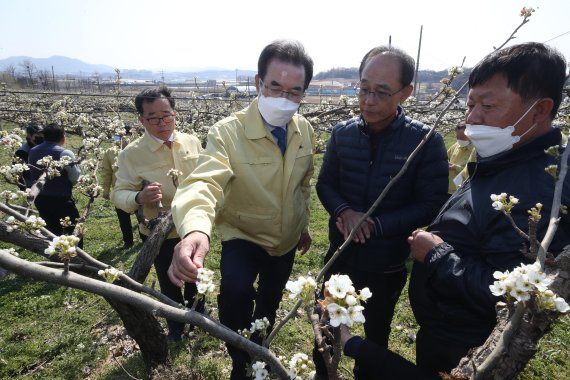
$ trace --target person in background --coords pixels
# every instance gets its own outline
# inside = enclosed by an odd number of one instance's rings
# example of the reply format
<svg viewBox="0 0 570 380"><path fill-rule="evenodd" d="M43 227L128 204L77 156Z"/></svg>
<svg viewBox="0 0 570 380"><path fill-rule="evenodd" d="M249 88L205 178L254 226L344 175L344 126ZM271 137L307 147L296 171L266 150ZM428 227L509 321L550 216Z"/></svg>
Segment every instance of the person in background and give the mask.
<svg viewBox="0 0 570 380"><path fill-rule="evenodd" d="M73 163L64 167L61 171L61 175L46 179L45 184L34 202L40 216L46 223L46 228L57 236L64 234L69 235L73 233L79 213L72 197L72 188L79 178L80 174L79 166ZM49 124L43 130L44 142L34 147L29 151L28 162L31 173L30 180L32 185L42 176L43 170L36 162L49 155L56 161L63 157L69 157L73 162L75 158L74 153L64 147L66 141L64 128L56 124ZM71 224L65 227L60 223L65 217L69 217ZM84 247L82 239L77 246Z"/></svg>
<svg viewBox="0 0 570 380"><path fill-rule="evenodd" d="M562 99L562 91L566 78L566 61L560 53L545 44L531 42L508 47L491 53L476 65L469 76L465 134L471 141L477 152L477 162L468 164L469 178L454 194L425 231L415 230L408 239L414 262L409 289L409 297L414 315L420 327L416 343L416 364L431 374L450 371L469 350L483 344L497 323L495 305L500 298L492 294L489 286L496 281L492 273L510 271L522 264L531 264L534 260L524 255L523 251L529 249L528 243L513 227L510 220L492 205L491 195L505 193L519 200L509 213L517 227L527 233L529 225L528 210L542 203L542 217L537 226L537 239L544 239L553 201L555 181L544 169L557 163L557 159L545 152L549 147L561 145L562 138L560 130L551 125ZM562 214L549 250L554 256L570 243L570 221L567 214ZM566 176L562 193L562 204L570 205L570 177Z"/></svg>
<svg viewBox="0 0 570 380"><path fill-rule="evenodd" d="M105 152L102 158L101 169L101 185L103 189L103 198L109 200L111 188L114 188L116 180L116 173L118 169L118 165L117 160L119 151L124 149L129 142L128 137L130 134L130 126L125 126L125 137L117 134L114 138L119 147L115 146L111 147ZM130 214L119 208L115 207L122 235L123 243L122 249L127 249L133 246L133 231Z"/></svg>
<svg viewBox="0 0 570 380"><path fill-rule="evenodd" d="M171 280L180 287L183 283L196 281L198 268L203 267L214 222L221 236L222 244L220 265L221 275L220 293L218 299L220 321L233 330L248 329L254 320L265 318L273 325L285 285L291 272L296 250L308 251L311 241L308 226L310 195L310 181L313 171L314 133L308 121L296 113L313 74L313 62L299 42L279 39L265 47L258 60L258 71L255 80L258 96L248 107L215 124L209 131L206 150L193 174L189 176L177 191L173 204L173 220L184 239L177 247L169 272ZM231 380L246 379L246 367L250 359L246 352L228 345L228 351L233 361ZM261 338L256 335L251 338L260 344ZM258 277L257 288L253 285Z"/></svg>
<svg viewBox="0 0 570 380"><path fill-rule="evenodd" d="M427 126L406 116L401 104L411 95L415 64L413 58L403 51L394 47L381 46L371 49L363 58L359 67L360 81L358 96L361 115L337 124L331 133L316 186L317 193L324 207L330 213L329 234L330 246L324 261L329 260L347 238L352 230L407 161L409 156L431 129ZM348 275L357 289L368 287L373 294L366 304L364 329L367 339L387 348L394 308L408 277L405 262L409 255L408 236L415 229L429 224L447 198L448 179L447 158L444 142L440 134L435 132L410 163L405 173L393 186L376 209L359 228L353 241L332 265L326 276L339 273ZM319 352L315 350L313 354L319 378L328 378ZM355 367L355 376L360 379L367 378Z"/></svg>
<svg viewBox="0 0 570 380"><path fill-rule="evenodd" d="M22 162L27 164L30 149L37 145L41 144L43 140L42 128L35 123L30 123L26 128L26 142L15 151L14 156ZM31 183L31 172L28 170L23 173L18 185L21 191L31 187L33 183Z"/></svg>
<svg viewBox="0 0 570 380"><path fill-rule="evenodd" d="M448 150L447 152L449 160L448 164L449 166L449 186L448 191L450 195L461 185L466 178L462 178L462 172L470 158L473 151L473 146L470 141L465 135L465 123L455 126L456 141Z"/></svg>
<svg viewBox="0 0 570 380"><path fill-rule="evenodd" d="M195 169L198 157L202 149L199 139L194 136L176 131L176 121L175 100L166 86L142 90L135 98L135 106L139 115L138 119L145 129L144 135L132 142L119 153L115 187L111 196L114 206L130 214L142 206L145 218L149 220L157 217L161 206L163 211L169 211L176 189L173 179L167 175L172 168L181 171L180 182ZM164 241L156 258L154 264L161 291L164 295L181 304L187 303L192 306L197 290L195 284L186 284L183 295L180 289L169 281L167 273L176 244L180 241L177 231L173 229ZM168 320L168 340L173 341L180 341L184 332L184 323ZM140 223L139 231L144 242L151 231ZM196 310L202 311L204 306L199 306Z"/></svg>

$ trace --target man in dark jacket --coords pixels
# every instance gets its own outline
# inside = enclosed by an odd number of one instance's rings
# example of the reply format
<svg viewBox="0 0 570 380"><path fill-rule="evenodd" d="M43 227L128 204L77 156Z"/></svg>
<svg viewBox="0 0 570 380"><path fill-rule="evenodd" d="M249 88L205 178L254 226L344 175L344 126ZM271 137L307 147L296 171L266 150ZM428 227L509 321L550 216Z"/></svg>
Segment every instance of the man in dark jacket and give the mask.
<svg viewBox="0 0 570 380"><path fill-rule="evenodd" d="M365 55L360 66L360 87L358 93L361 116L336 124L329 140L316 187L319 198L330 215L329 226L330 246L326 261L346 239L363 214L369 209L390 181L400 170L412 152L429 131L429 127L407 117L400 105L411 95L415 62L407 53L392 47L376 47ZM405 283L407 274L404 263L409 254L407 238L414 229L427 225L447 199L448 175L446 150L442 137L436 132L411 162L405 173L394 185L374 212L359 229L353 241L332 266L328 275L340 273L349 275L357 289L368 287L373 294L364 311L365 321L364 328L367 338L383 347L387 347L390 328L395 306ZM324 375L315 356L319 377Z"/></svg>
<svg viewBox="0 0 570 380"><path fill-rule="evenodd" d="M517 226L524 231L528 231L528 210L542 202L542 216L550 215L555 183L553 178L544 171L546 167L557 163L557 159L545 153L545 149L561 144L561 132L551 125L561 101L566 72L565 60L559 53L545 45L537 43L524 43L491 53L474 68L470 75L466 119L466 134L478 152L477 163L469 163L470 178L455 193L429 227L428 231L415 231L409 239L412 254L415 259L409 292L411 304L420 329L417 335L416 356L417 365L434 373L452 370L470 348L482 345L496 324L495 305L499 298L492 295L489 286L494 283L493 272L509 270L531 261L521 253L521 247L529 246L512 226L506 216L492 207L491 194L506 193L520 199L510 213ZM555 254L570 242L570 227L568 217L563 215L549 250ZM562 204L570 204L570 177L566 177L562 195ZM538 225L537 238L542 239L547 228L548 218L544 216Z"/></svg>
<svg viewBox="0 0 570 380"><path fill-rule="evenodd" d="M46 179L45 184L40 193L36 198L34 203L40 215L46 223L46 228L58 236L65 234L69 235L73 233L76 220L80 216L72 196L72 188L79 178L80 172L78 165L72 164L66 166L60 171L61 175ZM59 160L63 157L68 157L73 162L75 159L74 153L69 150L64 148L65 140L65 133L63 127L55 124L51 124L43 128L44 142L32 148L29 153L28 162L31 169L31 183L35 183L39 178L43 172L44 168L39 165L38 161L47 156L51 156L53 160ZM70 226L63 227L60 221L66 217L69 217L71 222ZM82 240L77 246L82 247Z"/></svg>
<svg viewBox="0 0 570 380"><path fill-rule="evenodd" d="M43 140L42 128L38 125L34 123L30 123L26 128L26 141L23 145L18 148L14 154L15 157L20 160L24 163L28 162L29 151L35 146L41 144ZM31 183L31 172L28 170L23 173L18 185L19 189L23 191L27 188L31 187L33 183Z"/></svg>

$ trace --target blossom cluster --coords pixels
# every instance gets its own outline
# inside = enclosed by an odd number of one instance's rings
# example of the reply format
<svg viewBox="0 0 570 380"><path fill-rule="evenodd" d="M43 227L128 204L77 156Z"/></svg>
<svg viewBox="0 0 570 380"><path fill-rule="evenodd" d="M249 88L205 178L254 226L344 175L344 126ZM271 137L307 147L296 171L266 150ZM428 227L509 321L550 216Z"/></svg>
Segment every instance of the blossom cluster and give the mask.
<svg viewBox="0 0 570 380"><path fill-rule="evenodd" d="M300 296L303 301L306 304L313 302L316 289L317 285L315 280L310 276L305 277L301 276L295 281L288 281L286 284L286 289L290 292L289 297L291 299L295 299Z"/></svg>
<svg viewBox="0 0 570 380"><path fill-rule="evenodd" d="M543 151L547 154L555 158L559 158L560 156L560 146L558 145L553 145L555 146L551 146Z"/></svg>
<svg viewBox="0 0 570 380"><path fill-rule="evenodd" d="M558 178L558 165L554 164L550 165L545 168L545 172L547 173L555 179L557 180Z"/></svg>
<svg viewBox="0 0 570 380"><path fill-rule="evenodd" d="M354 323L365 323L365 318L362 313L364 307L360 305L360 302L366 302L372 295L368 287L364 288L357 293L348 275L333 275L325 284L325 299L319 303L328 311L330 321L330 326L337 327L343 324L352 327Z"/></svg>
<svg viewBox="0 0 570 380"><path fill-rule="evenodd" d="M250 377L255 380L263 380L268 379L269 375L269 373L267 369L265 369L266 364L264 362L260 361L256 361L256 362L252 364L251 370Z"/></svg>
<svg viewBox="0 0 570 380"><path fill-rule="evenodd" d="M80 165L82 173L83 172L88 172L93 171L97 169L98 161L99 160L93 159L83 159Z"/></svg>
<svg viewBox="0 0 570 380"><path fill-rule="evenodd" d="M69 216L65 216L65 217L60 219L60 225L64 228L66 228L72 226L72 222L73 223L70 217Z"/></svg>
<svg viewBox="0 0 570 380"><path fill-rule="evenodd" d="M540 221L541 217L540 213L543 205L540 203L536 203L535 207L532 207L528 212L530 216L530 219L537 223Z"/></svg>
<svg viewBox="0 0 570 380"><path fill-rule="evenodd" d="M555 295L548 287L553 281L553 277L547 275L541 271L540 263L538 261L528 265L522 264L511 272L507 271L503 272L498 271L494 272L493 277L498 280L488 287L494 296L504 296L509 300L516 300L516 302L522 302L530 300L535 295L539 307L544 310L557 310L562 313L569 311L570 307L563 298Z"/></svg>
<svg viewBox="0 0 570 380"><path fill-rule="evenodd" d="M452 66L452 67L448 69L448 75L452 77L454 77L459 75L463 73L463 68L456 66Z"/></svg>
<svg viewBox="0 0 570 380"><path fill-rule="evenodd" d="M176 181L177 180L180 175L181 177L183 173L182 171L177 169L172 168L167 172L167 176L169 176L174 181Z"/></svg>
<svg viewBox="0 0 570 380"><path fill-rule="evenodd" d="M315 372L313 369L313 361L306 354L302 353L295 353L291 359L288 364L288 374L290 379L297 380L310 379L314 378Z"/></svg>
<svg viewBox="0 0 570 380"><path fill-rule="evenodd" d="M48 248L46 248L44 252L49 255L57 254L62 258L70 258L76 256L76 246L80 240L78 237L71 235L63 235L54 238L49 244Z"/></svg>
<svg viewBox="0 0 570 380"><path fill-rule="evenodd" d="M92 154L98 156L105 151L104 150L100 148L101 143L107 138L104 134L102 136L94 137L88 137L84 139L83 138L83 143L82 148L85 152L84 155L87 155Z"/></svg>
<svg viewBox="0 0 570 380"><path fill-rule="evenodd" d="M45 222L40 216L30 215L26 220L22 222L18 220L13 216L9 216L6 221L8 225L6 229L8 233L16 230L21 230L25 231L39 235L41 233L40 229L46 226Z"/></svg>
<svg viewBox="0 0 570 380"><path fill-rule="evenodd" d="M5 177L7 181L12 182L17 182L21 174L25 171L29 170L29 168L26 164L16 163L18 164L9 165L5 165L0 167L0 174L1 174Z"/></svg>
<svg viewBox="0 0 570 380"><path fill-rule="evenodd" d="M84 149L89 151L93 151L99 146L100 142L97 138L92 137L88 137L88 138L83 139L83 147Z"/></svg>
<svg viewBox="0 0 570 380"><path fill-rule="evenodd" d="M28 191L23 191L19 190L15 192L7 190L1 191L0 194L0 201L5 201L3 202L8 203L11 201L16 201L27 198L29 189L26 190Z"/></svg>
<svg viewBox="0 0 570 380"><path fill-rule="evenodd" d="M70 165L73 163L73 159L68 156L62 156L59 160L55 160L50 156L48 155L37 161L36 164L41 167L45 169L47 177L51 179L57 177L61 175L60 171L65 167Z"/></svg>
<svg viewBox="0 0 570 380"><path fill-rule="evenodd" d="M287 370L289 379L296 380L305 380L314 379L315 373L313 366L313 361L305 353L295 353L291 359L287 362ZM269 379L269 373L265 367L265 363L261 361L256 361L248 371L251 378L257 380ZM286 358L280 355L279 360L285 363Z"/></svg>
<svg viewBox="0 0 570 380"><path fill-rule="evenodd" d="M198 278L196 284L198 293L204 295L208 293L213 293L215 289L215 286L213 282L214 275L213 271L206 268L198 268Z"/></svg>
<svg viewBox="0 0 570 380"><path fill-rule="evenodd" d="M9 249L4 249L7 253L12 255L18 258L19 254L14 248L7 248Z"/></svg>
<svg viewBox="0 0 570 380"><path fill-rule="evenodd" d="M265 317L262 319L256 319L255 321L251 322L251 326L249 330L245 329L241 330L241 329L237 331L240 335L246 338L248 338L253 334L256 332L259 332L259 336L263 337L266 336L268 327L270 326L270 324L269 320Z"/></svg>
<svg viewBox="0 0 570 380"><path fill-rule="evenodd" d="M123 272L118 270L114 268L106 268L108 269L98 271L98 275L104 278L107 282L112 283L118 279L122 274L123 276Z"/></svg>
<svg viewBox="0 0 570 380"><path fill-rule="evenodd" d="M93 173L89 173L81 176L79 178L76 185L77 190L89 197L97 197L101 193L103 189L98 183L96 175Z"/></svg>
<svg viewBox="0 0 570 380"><path fill-rule="evenodd" d="M490 198L493 201L492 206L495 210L499 211L503 211L508 214L509 214L514 206L519 203L519 199L511 195L504 193L498 194L500 195L495 194L491 194Z"/></svg>
<svg viewBox="0 0 570 380"><path fill-rule="evenodd" d="M520 11L520 16L526 18L530 17L535 11L535 9L531 7L523 7Z"/></svg>
<svg viewBox="0 0 570 380"><path fill-rule="evenodd" d="M12 133L7 133L3 131L0 135L0 143L4 146L9 147L15 150L21 146L22 142L23 141L21 137L16 134Z"/></svg>

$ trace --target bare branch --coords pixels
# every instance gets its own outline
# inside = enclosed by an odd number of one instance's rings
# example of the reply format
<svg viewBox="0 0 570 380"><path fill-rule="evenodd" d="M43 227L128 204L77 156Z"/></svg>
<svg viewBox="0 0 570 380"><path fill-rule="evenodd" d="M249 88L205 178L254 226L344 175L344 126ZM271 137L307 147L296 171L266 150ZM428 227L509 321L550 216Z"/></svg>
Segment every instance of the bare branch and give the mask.
<svg viewBox="0 0 570 380"><path fill-rule="evenodd" d="M62 285L94 293L119 302L149 310L155 315L180 322L193 324L201 328L210 335L248 352L252 357L258 357L271 366L272 370L282 379L288 379L287 371L276 356L269 350L244 338L235 332L216 323L201 314L191 310L184 310L167 305L135 292L116 285L96 280L70 272L64 275L62 271L41 266L18 258L12 255L5 250L0 250L0 265L5 268L19 275L33 278L39 280Z"/></svg>

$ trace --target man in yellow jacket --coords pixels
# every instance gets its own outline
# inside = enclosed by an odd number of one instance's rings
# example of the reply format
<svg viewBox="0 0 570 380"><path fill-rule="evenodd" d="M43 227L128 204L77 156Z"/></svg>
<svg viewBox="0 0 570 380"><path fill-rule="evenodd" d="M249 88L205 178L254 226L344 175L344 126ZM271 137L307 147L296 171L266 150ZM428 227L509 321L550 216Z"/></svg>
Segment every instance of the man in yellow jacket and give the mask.
<svg viewBox="0 0 570 380"><path fill-rule="evenodd" d="M163 86L155 89L144 89L135 99L135 105L139 116L139 120L145 129L144 135L131 143L119 154L116 184L112 196L112 200L116 207L130 214L142 205L145 218L150 220L157 217L160 203L163 211L169 211L176 189L173 179L167 175L172 168L181 171L180 181L194 170L201 148L199 138L175 130L176 113L174 109L175 101L169 89ZM186 300L191 306L196 292L196 284L188 284L184 290L184 299L180 289L169 281L167 273L173 254L174 248L180 240L176 231L173 229L162 245L159 253L154 262L156 272L162 293L177 302L182 303ZM177 341L181 339L184 327L183 323L167 320L169 329L169 340ZM143 242L150 232L146 226L138 225Z"/></svg>
<svg viewBox="0 0 570 380"><path fill-rule="evenodd" d="M213 223L222 237L221 266L221 283L218 301L220 322L234 330L249 328L252 321L266 317L272 326L283 291L291 271L296 249L306 252L311 244L308 228L310 181L313 171L314 132L308 121L296 113L302 97L312 78L313 62L300 43L293 41L275 41L264 48L259 58L255 82L259 96L250 106L217 123L210 129L205 154L201 156L197 168L180 186L173 201L173 218L178 231L184 238L176 248L169 274L172 281L179 286L184 282L194 282L208 250ZM231 379L246 379L246 367L250 357L245 352L228 345L228 350L233 361ZM259 275L257 289L253 284Z"/></svg>
<svg viewBox="0 0 570 380"><path fill-rule="evenodd" d="M115 139L119 146L115 145L105 151L102 158L100 170L101 181L101 185L103 189L103 198L109 200L110 198L111 189L115 187L116 179L116 173L118 169L117 159L120 151L125 148L128 143L128 139L119 135L115 135ZM123 245L122 249L127 249L133 246L133 232L130 214L121 209L114 207L119 221L119 225L122 233ZM127 127L127 134L131 127Z"/></svg>

